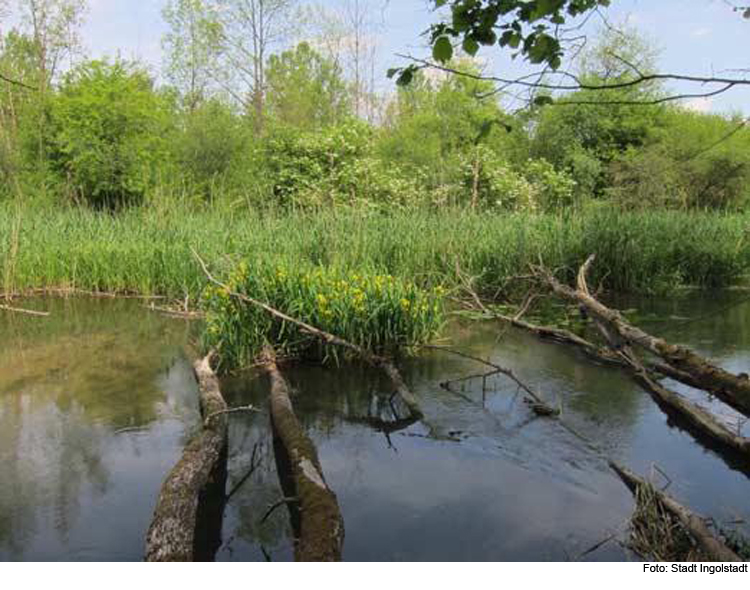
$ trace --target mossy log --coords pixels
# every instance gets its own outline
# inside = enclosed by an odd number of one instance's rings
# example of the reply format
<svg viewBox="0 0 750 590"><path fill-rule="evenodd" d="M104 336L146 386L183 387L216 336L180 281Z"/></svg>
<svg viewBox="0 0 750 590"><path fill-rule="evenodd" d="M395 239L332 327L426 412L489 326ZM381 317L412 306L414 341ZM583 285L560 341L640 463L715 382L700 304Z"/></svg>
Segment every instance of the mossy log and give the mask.
<svg viewBox="0 0 750 590"><path fill-rule="evenodd" d="M295 551L295 561L315 562L341 561L344 537L344 524L336 496L326 483L315 447L295 416L289 393L289 386L279 370L271 351L265 351L264 367L269 376L271 385L270 399L271 419L279 474L286 497L295 499L290 508L296 536Z"/></svg>
<svg viewBox="0 0 750 590"><path fill-rule="evenodd" d="M190 562L200 558L201 553L197 546L196 531L199 527L199 513L202 503L211 495L210 491L226 477L227 417L227 407L221 393L218 379L210 366L210 356L194 363L194 369L199 387L201 413L203 417L203 429L188 444L179 461L169 474L161 489L153 519L147 534L145 560L150 561Z"/></svg>
<svg viewBox="0 0 750 590"><path fill-rule="evenodd" d="M706 524L704 519L697 515L662 491L656 489L650 484L627 469L611 461L609 465L635 495L638 488L649 485L659 501L670 513L674 515L684 528L689 533L700 547L713 559L720 562L741 562L740 557L712 534Z"/></svg>
<svg viewBox="0 0 750 590"><path fill-rule="evenodd" d="M669 376L684 382L688 385L709 392L725 403L746 416L750 416L750 380L744 375L736 375L713 364L686 347L668 343L664 340L651 335L625 321L619 312L608 308L593 297L586 286L586 273L596 257L591 256L581 268L578 275L578 288L574 290L558 281L549 273L544 273L543 277L557 295L582 305L596 322L613 331L621 343L640 347L656 355L675 370Z"/></svg>

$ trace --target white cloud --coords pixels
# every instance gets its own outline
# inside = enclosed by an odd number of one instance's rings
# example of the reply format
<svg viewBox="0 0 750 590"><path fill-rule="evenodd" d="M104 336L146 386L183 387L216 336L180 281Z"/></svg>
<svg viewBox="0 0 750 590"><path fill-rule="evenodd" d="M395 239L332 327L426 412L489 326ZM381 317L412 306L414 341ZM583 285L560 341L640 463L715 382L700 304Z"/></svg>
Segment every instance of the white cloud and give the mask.
<svg viewBox="0 0 750 590"><path fill-rule="evenodd" d="M696 38L700 38L709 36L713 34L713 29L709 27L701 27L695 29L691 31L691 36Z"/></svg>
<svg viewBox="0 0 750 590"><path fill-rule="evenodd" d="M713 108L713 99L709 97L697 97L699 98L690 99L684 103L684 107L689 110L701 113L706 113L710 112Z"/></svg>

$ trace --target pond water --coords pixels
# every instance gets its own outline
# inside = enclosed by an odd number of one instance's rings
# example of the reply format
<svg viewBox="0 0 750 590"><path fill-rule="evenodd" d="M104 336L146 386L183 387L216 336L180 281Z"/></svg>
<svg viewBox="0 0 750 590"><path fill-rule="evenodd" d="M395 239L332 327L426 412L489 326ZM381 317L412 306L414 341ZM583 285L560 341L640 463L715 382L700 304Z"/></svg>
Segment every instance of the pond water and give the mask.
<svg viewBox="0 0 750 590"><path fill-rule="evenodd" d="M633 505L631 494L606 466L608 456L642 474L654 473L681 502L729 527L750 520L750 469L737 461L724 459L667 419L648 395L616 370L595 366L575 352L494 323L455 324L444 343L509 367L546 398L562 404L564 420L591 442L585 442L552 420L533 417L514 385L505 378L476 379L454 384L450 392L439 383L485 370L470 360L435 351L400 363L405 378L420 399L426 419L417 423L378 424L391 419L387 384L379 374L363 367L327 368L300 366L288 371L296 412L317 446L326 479L339 498L346 527L345 560L621 560L635 558L614 541L582 556L589 548L616 532L623 540ZM23 306L51 311L49 319L0 312L0 560L141 560L145 535L161 484L200 422L196 386L185 349L197 326L151 313L138 300L27 300ZM229 490L253 471L227 501L218 560L289 560L294 556L288 514L283 507L268 514L269 507L281 499L266 414L237 414L230 417ZM693 347L738 373L750 369L750 303L745 295L727 293L656 301L617 301L620 307L638 307L638 321L649 330ZM247 375L223 380L223 390L230 406L253 404L266 410L267 384L264 376ZM680 389L706 405L713 404L704 395Z"/></svg>

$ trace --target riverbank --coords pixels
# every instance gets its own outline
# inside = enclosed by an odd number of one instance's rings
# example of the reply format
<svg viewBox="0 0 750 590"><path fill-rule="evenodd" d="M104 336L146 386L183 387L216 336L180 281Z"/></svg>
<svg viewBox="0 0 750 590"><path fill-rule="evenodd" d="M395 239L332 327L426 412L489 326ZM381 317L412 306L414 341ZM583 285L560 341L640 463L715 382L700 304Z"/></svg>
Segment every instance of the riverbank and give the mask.
<svg viewBox="0 0 750 590"><path fill-rule="evenodd" d="M592 283L623 293L665 293L687 286L721 289L746 282L750 269L750 215L671 212L628 213L602 209L558 215L504 214L463 210L401 211L386 214L355 210L333 210L314 213L279 213L134 209L113 216L74 208L30 210L7 205L0 207L0 293L63 289L197 300L207 281L190 250L194 249L218 271L228 273L240 262L306 269L329 267L344 272L364 272L402 277L426 289L441 286L449 290L459 284L458 270L477 279L477 287L489 295L508 293L514 288L508 278L528 274L529 265L543 261L547 267L572 272L592 253L597 253L599 274L592 276Z"/></svg>

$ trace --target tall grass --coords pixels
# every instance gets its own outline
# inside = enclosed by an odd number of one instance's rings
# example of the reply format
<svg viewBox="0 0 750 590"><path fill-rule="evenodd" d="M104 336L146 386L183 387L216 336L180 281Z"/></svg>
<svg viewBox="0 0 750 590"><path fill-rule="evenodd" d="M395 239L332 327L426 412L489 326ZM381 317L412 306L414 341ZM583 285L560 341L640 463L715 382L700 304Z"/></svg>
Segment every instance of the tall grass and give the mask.
<svg viewBox="0 0 750 590"><path fill-rule="evenodd" d="M0 207L0 291L21 291L44 288L62 288L198 298L206 282L189 249L194 248L224 276L242 259L252 266L261 261L291 268L335 267L343 272L392 274L426 288L455 285L457 263L464 272L479 277L478 286L493 294L511 276L528 273L528 266L541 260L548 266L572 273L592 252L598 255L592 279L620 292L666 291L682 286L723 287L744 279L750 268L750 215L667 212L624 213L603 210L574 213L567 216L476 213L462 210L395 212L386 215L349 210L312 213L269 214L136 209L114 216L81 209L18 211L11 207Z"/></svg>

